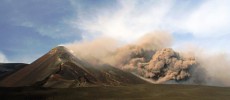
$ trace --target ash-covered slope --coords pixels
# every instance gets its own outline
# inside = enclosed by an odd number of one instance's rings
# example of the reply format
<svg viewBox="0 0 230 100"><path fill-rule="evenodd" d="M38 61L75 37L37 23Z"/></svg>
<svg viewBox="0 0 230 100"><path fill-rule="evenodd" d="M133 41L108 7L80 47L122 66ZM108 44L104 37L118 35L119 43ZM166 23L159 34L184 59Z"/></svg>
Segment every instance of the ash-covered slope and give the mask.
<svg viewBox="0 0 230 100"><path fill-rule="evenodd" d="M33 86L54 87L69 87L90 86L99 86L116 85L137 84L145 83L147 82L134 75L128 72L125 72L119 69L112 67L108 65L97 66L91 65L89 63L80 60L71 54L65 47L61 46L60 46L53 49L43 56L29 65L23 68L0 81L0 86L8 87L29 86Z"/></svg>

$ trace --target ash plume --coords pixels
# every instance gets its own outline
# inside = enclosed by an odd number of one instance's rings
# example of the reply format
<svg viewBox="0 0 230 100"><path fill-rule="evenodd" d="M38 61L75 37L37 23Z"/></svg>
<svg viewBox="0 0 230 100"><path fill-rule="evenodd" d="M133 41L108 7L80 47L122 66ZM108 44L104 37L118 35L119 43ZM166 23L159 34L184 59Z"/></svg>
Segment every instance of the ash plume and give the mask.
<svg viewBox="0 0 230 100"><path fill-rule="evenodd" d="M145 50L145 48L140 48L138 49L136 48L131 51L131 53L128 59L124 60L121 60L118 64L113 66L117 66L122 69L128 71L134 72L134 73L146 78L152 79L154 83L162 83L169 80L174 80L179 81L188 79L191 76L189 71L192 67L193 66L197 65L196 64L195 58L191 57L189 58L185 58L181 56L170 48L159 49L153 50Z"/></svg>
<svg viewBox="0 0 230 100"><path fill-rule="evenodd" d="M117 41L111 38L100 38L90 41L77 42L64 45L69 49L73 51L73 54L79 57L84 60L88 61L89 63L103 66L103 64L109 64L120 69L131 72L140 77L147 80L157 84L162 83L173 83L196 84L210 85L223 86L230 86L230 81L223 81L230 78L226 78L225 74L220 75L216 75L216 72L220 72L224 70L218 71L219 67L215 69L213 66L217 66L219 62L223 63L222 69L227 68L223 66L229 65L225 58L220 62L220 58L217 59L216 56L211 57L210 59L208 55L203 54L198 50L194 49L188 50L183 51L185 52L177 52L170 48L173 40L172 36L166 32L158 31L160 32L155 32L147 34L135 42L127 44L121 44ZM208 62L211 61L211 63Z"/></svg>

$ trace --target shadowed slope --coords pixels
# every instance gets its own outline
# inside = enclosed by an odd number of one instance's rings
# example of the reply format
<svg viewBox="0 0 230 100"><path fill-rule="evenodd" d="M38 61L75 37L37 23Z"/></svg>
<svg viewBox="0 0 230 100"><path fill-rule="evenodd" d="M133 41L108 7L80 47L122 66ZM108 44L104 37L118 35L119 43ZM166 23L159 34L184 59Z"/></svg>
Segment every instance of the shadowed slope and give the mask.
<svg viewBox="0 0 230 100"><path fill-rule="evenodd" d="M29 64L19 63L0 63L0 80L9 75L13 73L26 66L27 65Z"/></svg>
<svg viewBox="0 0 230 100"><path fill-rule="evenodd" d="M116 85L135 84L146 83L146 82L135 76L130 73L117 69L108 65L96 66L91 65L86 62L80 60L74 56L64 47L60 46L53 49L43 56L29 65L25 67L5 78L0 82L0 86L14 87L23 86L34 86L55 87L70 87L89 86L93 86L104 85L102 86L111 85Z"/></svg>

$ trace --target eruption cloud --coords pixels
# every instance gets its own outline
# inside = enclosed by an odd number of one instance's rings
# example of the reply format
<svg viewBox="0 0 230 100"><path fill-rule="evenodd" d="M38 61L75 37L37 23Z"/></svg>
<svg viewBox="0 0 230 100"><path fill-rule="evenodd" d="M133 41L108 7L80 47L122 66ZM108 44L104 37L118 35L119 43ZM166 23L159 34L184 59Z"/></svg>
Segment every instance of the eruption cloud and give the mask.
<svg viewBox="0 0 230 100"><path fill-rule="evenodd" d="M86 60L90 63L100 65L108 64L123 70L131 72L140 77L144 79L149 80L153 83L173 83L196 84L208 85L223 86L230 86L230 81L225 81L230 79L227 74L223 69L230 69L228 66L229 64L227 58L222 56L216 55L210 56L204 54L198 50L186 50L180 53L173 50L171 47L173 39L169 33L160 31L147 34L135 42L127 44L122 44L115 40L111 38L102 37L91 41L76 42L69 44L64 45L69 49L73 51L73 54L81 59Z"/></svg>

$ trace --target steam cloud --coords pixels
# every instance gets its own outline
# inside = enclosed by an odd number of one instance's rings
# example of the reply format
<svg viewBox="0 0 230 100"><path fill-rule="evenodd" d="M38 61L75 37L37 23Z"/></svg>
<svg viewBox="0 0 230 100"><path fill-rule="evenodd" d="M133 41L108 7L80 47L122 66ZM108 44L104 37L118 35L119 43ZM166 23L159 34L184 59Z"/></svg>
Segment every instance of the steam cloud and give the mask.
<svg viewBox="0 0 230 100"><path fill-rule="evenodd" d="M201 53L197 54L195 49L194 51L189 50L190 54L189 55L188 51L179 53L174 51L172 48L167 48L171 46L173 40L170 34L165 32L153 32L155 33L150 33L141 38L137 41L131 44L123 45L116 41L110 38L104 38L106 37L95 39L97 40L89 41L77 42L64 45L68 48L73 51L74 55L89 62L93 64L98 64L102 65L104 64L108 64L126 71L129 71L145 79L149 79L154 83L169 83L173 81L175 83L182 82L180 83L199 84L210 85L225 86L230 86L230 81L224 81L227 79L226 74L216 75L216 71L222 73L220 68L215 68L215 66L223 66L222 69L227 68L228 63L226 58L223 58L220 62L220 57L214 56L210 58L208 55L204 55ZM213 61L210 64L209 61Z"/></svg>

